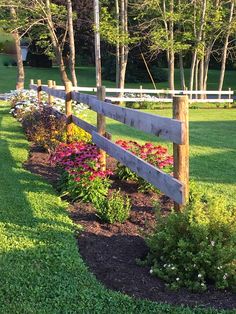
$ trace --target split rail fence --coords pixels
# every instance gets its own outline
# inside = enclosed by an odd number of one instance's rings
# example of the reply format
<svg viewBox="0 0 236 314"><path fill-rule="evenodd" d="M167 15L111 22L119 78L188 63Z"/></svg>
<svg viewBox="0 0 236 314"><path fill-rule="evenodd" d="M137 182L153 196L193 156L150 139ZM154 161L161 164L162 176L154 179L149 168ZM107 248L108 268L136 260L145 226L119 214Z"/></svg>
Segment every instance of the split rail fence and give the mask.
<svg viewBox="0 0 236 314"><path fill-rule="evenodd" d="M65 104L67 121L67 131L69 136L71 122L80 127L92 135L92 141L100 148L101 154L100 164L105 168L106 162L106 153L129 168L141 177L156 187L175 202L175 208L178 209L187 202L189 194L189 127L188 100L188 96L173 96L173 118L168 118L131 109L112 104L109 100L106 100L106 95L105 88L101 87L97 89L97 96L89 95L74 91L70 82L66 83L65 88L59 90L52 81L48 81L48 85L42 85L41 80L38 80L36 85L31 79L30 89L37 91L38 99L40 103L42 99L42 91L48 94L48 101L49 105L53 105L53 97L65 100ZM111 118L136 129L147 133L156 135L173 143L174 165L174 175L172 176L155 167L111 141L111 135L106 132L106 124L105 117ZM72 114L72 100L88 105L90 109L97 113L97 127L94 126Z"/></svg>

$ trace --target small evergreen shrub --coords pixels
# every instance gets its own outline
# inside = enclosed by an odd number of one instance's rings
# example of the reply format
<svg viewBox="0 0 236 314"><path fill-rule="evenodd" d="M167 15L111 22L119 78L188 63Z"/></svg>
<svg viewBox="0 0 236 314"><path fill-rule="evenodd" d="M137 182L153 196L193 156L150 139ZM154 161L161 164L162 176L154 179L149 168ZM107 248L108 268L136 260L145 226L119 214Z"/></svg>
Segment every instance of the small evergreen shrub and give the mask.
<svg viewBox="0 0 236 314"><path fill-rule="evenodd" d="M151 266L150 273L166 281L170 288L177 289L181 287L185 287L193 291L205 291L210 283L220 289L230 288L236 290L236 215L235 210L232 205L228 205L224 197L207 195L192 191L190 197L190 202L185 208L183 212L173 212L167 217L162 217L159 213L157 216L157 224L155 232L147 241L150 249L150 253L147 260Z"/></svg>
<svg viewBox="0 0 236 314"><path fill-rule="evenodd" d="M127 195L125 198L121 195L120 191L115 191L109 198L105 198L98 202L96 206L96 212L99 218L103 221L112 224L116 222L122 223L126 220L127 220L130 214L131 206L130 200Z"/></svg>

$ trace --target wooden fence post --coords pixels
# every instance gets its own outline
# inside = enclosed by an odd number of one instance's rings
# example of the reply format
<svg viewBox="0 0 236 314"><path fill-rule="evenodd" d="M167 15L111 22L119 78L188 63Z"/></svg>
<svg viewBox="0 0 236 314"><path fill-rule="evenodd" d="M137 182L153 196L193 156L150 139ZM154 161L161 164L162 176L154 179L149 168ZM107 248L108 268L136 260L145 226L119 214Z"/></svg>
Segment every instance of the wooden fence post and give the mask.
<svg viewBox="0 0 236 314"><path fill-rule="evenodd" d="M34 84L34 80L32 78L30 81L30 85L33 85ZM31 87L30 88L31 90Z"/></svg>
<svg viewBox="0 0 236 314"><path fill-rule="evenodd" d="M67 136L67 142L71 142L72 130L72 92L72 83L69 81L65 83L65 92L66 94L65 105L67 120L66 132Z"/></svg>
<svg viewBox="0 0 236 314"><path fill-rule="evenodd" d="M37 87L38 85L37 90L37 95L39 106L42 102L42 84L41 80L37 80Z"/></svg>
<svg viewBox="0 0 236 314"><path fill-rule="evenodd" d="M48 103L51 107L53 103L54 102L54 98L50 93L49 91L48 96ZM54 87L53 81L52 80L48 80L48 88L50 88L50 89Z"/></svg>
<svg viewBox="0 0 236 314"><path fill-rule="evenodd" d="M104 115L98 113L97 116L97 131L100 135L105 136L106 134L106 120ZM106 170L106 152L100 149L100 157L99 161L101 166L101 170L104 171ZM106 96L106 92L105 87L101 86L103 87L97 87L97 96L98 100L105 101Z"/></svg>
<svg viewBox="0 0 236 314"><path fill-rule="evenodd" d="M174 166L174 177L180 181L184 184L184 203L183 205L187 203L189 198L189 105L187 96L173 96L173 118L179 120L183 122L183 134L184 144L180 145L173 143ZM180 211L182 206L174 202L174 209Z"/></svg>

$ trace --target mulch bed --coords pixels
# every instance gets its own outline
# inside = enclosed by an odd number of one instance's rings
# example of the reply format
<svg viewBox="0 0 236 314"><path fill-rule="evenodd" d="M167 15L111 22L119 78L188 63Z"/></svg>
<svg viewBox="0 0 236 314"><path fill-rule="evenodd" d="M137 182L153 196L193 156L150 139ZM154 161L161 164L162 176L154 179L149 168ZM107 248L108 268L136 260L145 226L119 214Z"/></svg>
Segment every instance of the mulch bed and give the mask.
<svg viewBox="0 0 236 314"><path fill-rule="evenodd" d="M83 231L77 237L78 245L80 253L91 271L96 277L100 281L107 287L113 290L119 291L138 298L167 303L175 305L182 305L208 307L213 307L217 309L236 309L236 296L233 292L216 290L210 286L208 291L203 293L192 293L183 288L176 292L168 290L163 281L151 276L149 267L142 267L138 266L136 260L145 258L148 252L144 237L153 230L155 223L155 214L153 208L153 201L160 201L163 214L167 214L172 204L167 197L151 193L144 194L137 191L137 186L135 183L119 181L114 175L112 178L112 190L120 188L122 193L129 195L132 199L132 210L130 218L123 224L118 224L110 225L105 223L101 223L99 219L95 214L94 209L90 204L78 203L71 204L68 210L70 216L74 222L83 226ZM42 176L52 184L55 185L59 177L55 168L50 165L48 154L32 146L28 161L25 163L25 167L32 172ZM110 168L114 168L115 162L112 158L108 158L108 164Z"/></svg>

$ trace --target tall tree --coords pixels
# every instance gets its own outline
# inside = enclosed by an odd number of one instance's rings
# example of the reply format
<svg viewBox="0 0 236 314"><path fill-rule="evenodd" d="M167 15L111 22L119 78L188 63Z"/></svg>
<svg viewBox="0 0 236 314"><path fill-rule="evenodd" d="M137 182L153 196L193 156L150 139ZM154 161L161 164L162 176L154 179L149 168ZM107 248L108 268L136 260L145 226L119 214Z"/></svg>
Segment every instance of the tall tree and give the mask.
<svg viewBox="0 0 236 314"><path fill-rule="evenodd" d="M235 0L231 0L230 8L229 13L228 21L225 34L225 39L223 49L221 64L221 70L218 89L220 91L222 91L225 74L225 72L227 56L228 47L229 43L229 39L232 31L232 23L235 16Z"/></svg>
<svg viewBox="0 0 236 314"><path fill-rule="evenodd" d="M76 88L77 84L77 79L75 69L75 47L74 36L73 17L73 13L72 4L71 0L67 0L67 15L68 25L69 43L70 52L69 61L70 71L72 79L72 83Z"/></svg>
<svg viewBox="0 0 236 314"><path fill-rule="evenodd" d="M20 36L18 31L17 28L15 28L12 33L15 41L15 45L17 62L17 78L16 89L23 89L24 87L24 82L25 76L23 63L21 47L20 42ZM14 6L11 6L10 9L10 13L13 20L16 25L17 23L17 15Z"/></svg>

